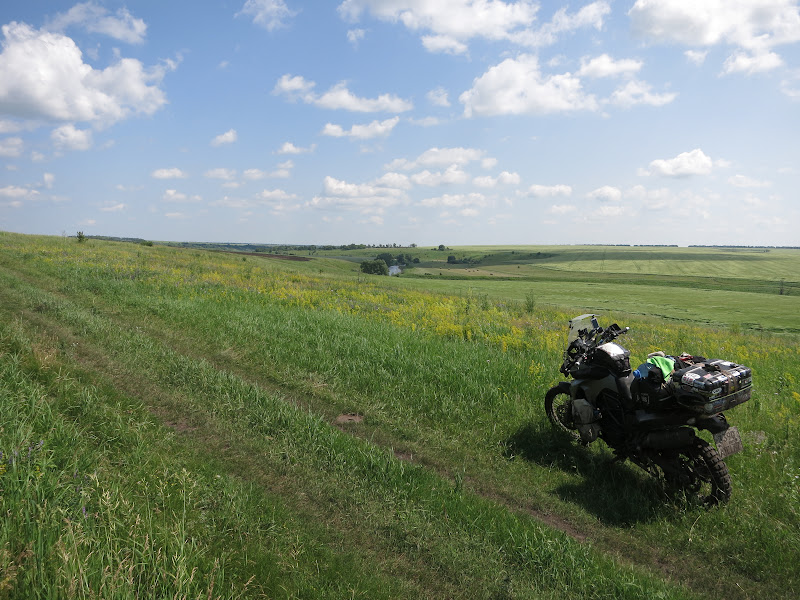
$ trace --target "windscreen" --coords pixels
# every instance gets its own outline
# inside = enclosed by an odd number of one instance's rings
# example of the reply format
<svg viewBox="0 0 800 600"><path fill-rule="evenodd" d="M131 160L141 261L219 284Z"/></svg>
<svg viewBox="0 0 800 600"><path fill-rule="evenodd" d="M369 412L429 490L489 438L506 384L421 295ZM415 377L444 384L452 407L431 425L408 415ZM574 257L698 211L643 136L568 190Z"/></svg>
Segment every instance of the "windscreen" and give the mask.
<svg viewBox="0 0 800 600"><path fill-rule="evenodd" d="M591 333L600 327L594 314L584 314L570 320L569 324L568 343L572 342L580 336L580 332L584 330Z"/></svg>

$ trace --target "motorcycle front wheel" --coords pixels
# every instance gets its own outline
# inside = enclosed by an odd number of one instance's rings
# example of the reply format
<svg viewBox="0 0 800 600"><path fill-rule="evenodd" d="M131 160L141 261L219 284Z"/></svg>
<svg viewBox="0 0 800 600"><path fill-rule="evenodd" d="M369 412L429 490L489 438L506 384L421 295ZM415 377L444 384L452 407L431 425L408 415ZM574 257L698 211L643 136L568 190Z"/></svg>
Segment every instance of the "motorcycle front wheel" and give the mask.
<svg viewBox="0 0 800 600"><path fill-rule="evenodd" d="M570 387L568 382L563 382L547 391L545 398L545 410L549 420L555 428L568 433L575 438L579 437L572 413L572 399L570 393Z"/></svg>
<svg viewBox="0 0 800 600"><path fill-rule="evenodd" d="M701 438L697 438L694 444L678 450L674 459L679 473L670 475L665 472L667 483L674 489L679 489L708 505L725 504L730 498L732 490L731 478L726 464L719 456L715 448Z"/></svg>

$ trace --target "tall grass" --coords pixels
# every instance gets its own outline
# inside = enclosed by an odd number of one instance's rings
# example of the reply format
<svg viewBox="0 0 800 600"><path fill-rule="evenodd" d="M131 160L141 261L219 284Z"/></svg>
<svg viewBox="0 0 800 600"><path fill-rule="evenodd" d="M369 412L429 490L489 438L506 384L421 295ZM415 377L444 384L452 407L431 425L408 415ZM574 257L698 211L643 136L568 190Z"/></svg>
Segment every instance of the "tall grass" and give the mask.
<svg viewBox="0 0 800 600"><path fill-rule="evenodd" d="M701 595L792 597L798 590L797 433L800 409L795 385L799 348L787 338L676 325L648 319L625 319L634 329L624 341L640 359L655 347L676 353L684 350L741 361L755 369L755 399L728 414L745 435L746 451L728 459L735 485L732 504L712 511L667 501L654 483L630 466L613 464L599 444L586 449L571 447L549 430L540 404L545 390L557 380L567 313L538 305L531 314L522 302L498 304L476 296L446 297L297 273L204 253L94 243L70 246L59 240L0 239L8 242L0 256L0 294L6 319L18 314L12 333L26 342L4 354L3 363L27 365L28 378L44 388L53 419L79 427L75 455L120 479L120 494L134 507L115 506L114 511L164 515L130 490L161 490L142 471L186 476L194 483L159 492L173 501L169 528L176 542L155 541L149 557L156 562L162 547L187 556L170 571L174 582L195 570L188 596L207 594L209 579L226 598L255 575L244 596L291 582L287 598L310 585L333 597L348 585L366 596L491 597L600 597L683 596L687 592L659 580L669 574ZM290 515L298 543L261 534L248 547L247 556L263 545L280 567L266 578L240 558L231 532L254 528L254 512L227 500L216 506L223 522L193 547L181 528L196 521L197 502L180 500L202 495L233 470L230 497ZM79 390L92 389L91 400L78 402L49 381L56 371ZM357 413L365 419L342 432L330 424L339 413ZM533 515L594 544L591 548L544 526ZM6 452L50 440L41 434L24 437ZM175 424L181 434L165 437L155 416ZM127 548L136 539L159 539L145 528L118 545ZM10 563L27 551L24 543L8 549ZM606 551L640 567L623 567L605 556ZM255 485L262 493L233 485L237 478ZM280 489L279 498L264 498L263 489ZM378 566L373 585L364 564ZM330 568L315 578L313 564ZM101 493L91 506L101 515ZM665 567L644 575L653 562ZM224 572L213 568L221 555ZM327 543L342 550L324 552Z"/></svg>

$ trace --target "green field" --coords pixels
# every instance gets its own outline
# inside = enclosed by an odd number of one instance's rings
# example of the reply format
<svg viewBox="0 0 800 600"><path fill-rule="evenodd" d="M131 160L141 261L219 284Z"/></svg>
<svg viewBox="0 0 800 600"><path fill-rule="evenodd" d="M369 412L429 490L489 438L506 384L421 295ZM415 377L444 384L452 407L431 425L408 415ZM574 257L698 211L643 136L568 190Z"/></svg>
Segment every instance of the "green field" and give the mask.
<svg viewBox="0 0 800 600"><path fill-rule="evenodd" d="M398 278L368 277L334 251L315 252L304 262L186 248L0 233L0 507L7 516L0 525L0 597L21 598L796 598L800 593L800 416L797 278L800 250L783 250L631 249L636 258L617 248L457 248L444 253L477 259L451 266L437 249L401 249L421 260ZM541 408L544 392L558 380L567 319L589 309L632 328L624 341L636 361L652 350L686 351L738 361L754 368L753 400L727 413L743 434L746 450L728 459L734 488L731 503L711 510L664 494L658 484L630 465L613 463L601 442L582 449L553 433ZM731 256L725 275L705 275L709 256ZM645 272L623 285L638 263Z"/></svg>

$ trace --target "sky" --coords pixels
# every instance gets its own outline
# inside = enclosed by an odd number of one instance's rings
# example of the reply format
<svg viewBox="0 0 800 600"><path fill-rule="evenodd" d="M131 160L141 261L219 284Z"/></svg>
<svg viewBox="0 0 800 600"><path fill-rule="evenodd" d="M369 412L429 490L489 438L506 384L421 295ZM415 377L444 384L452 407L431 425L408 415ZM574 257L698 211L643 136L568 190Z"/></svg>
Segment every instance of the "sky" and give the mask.
<svg viewBox="0 0 800 600"><path fill-rule="evenodd" d="M59 0L1 0L0 11L0 231L53 235L103 235L153 240L294 244L486 245L557 244L800 245L800 8L797 0L604 0L561 3L489 0L151 0L67 2Z"/></svg>

